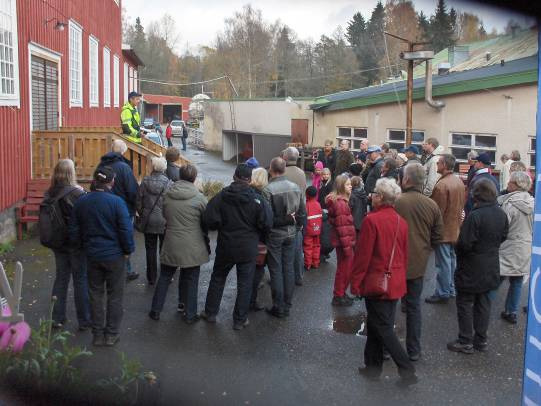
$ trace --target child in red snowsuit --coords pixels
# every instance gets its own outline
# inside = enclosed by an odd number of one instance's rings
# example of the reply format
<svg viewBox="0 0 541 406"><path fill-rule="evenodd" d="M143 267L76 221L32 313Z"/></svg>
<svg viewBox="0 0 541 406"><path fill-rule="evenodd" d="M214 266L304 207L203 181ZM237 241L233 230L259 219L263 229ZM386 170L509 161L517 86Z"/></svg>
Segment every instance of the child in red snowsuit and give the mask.
<svg viewBox="0 0 541 406"><path fill-rule="evenodd" d="M318 268L320 263L320 237L322 226L322 211L321 206L316 197L317 195L317 189L313 186L311 186L306 189L306 201L307 221L307 225L304 237L303 245L304 257L304 264L306 270Z"/></svg>

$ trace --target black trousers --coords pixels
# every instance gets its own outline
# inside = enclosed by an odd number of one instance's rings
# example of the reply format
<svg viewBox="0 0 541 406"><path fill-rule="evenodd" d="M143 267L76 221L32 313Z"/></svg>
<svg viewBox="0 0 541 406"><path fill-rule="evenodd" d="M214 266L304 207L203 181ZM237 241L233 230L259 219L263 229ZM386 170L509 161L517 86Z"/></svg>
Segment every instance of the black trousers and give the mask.
<svg viewBox="0 0 541 406"><path fill-rule="evenodd" d="M490 291L479 293L468 293L457 290L456 302L459 328L459 341L464 344L485 343L487 339L487 332L489 324L491 306Z"/></svg>
<svg viewBox="0 0 541 406"><path fill-rule="evenodd" d="M157 277L158 273L158 254L161 250L163 244L164 238L164 234L156 234L144 233L145 242L146 256L146 260L147 280L150 282L156 282ZM158 248L158 242L159 244L159 251Z"/></svg>
<svg viewBox="0 0 541 406"><path fill-rule="evenodd" d="M364 361L367 368L371 370L374 375L378 375L382 373L383 357L383 349L386 348L398 368L398 371L401 376L407 376L415 373L414 367L400 343L394 331L394 324L397 300L385 300L365 299L367 311L367 339L364 352Z"/></svg>
<svg viewBox="0 0 541 406"><path fill-rule="evenodd" d="M209 315L216 315L219 311L220 306L227 277L231 269L236 265L237 277L237 294L234 311L233 318L235 322L243 322L247 319L252 291L252 287L255 268L255 258L248 262L236 263L230 260L217 256L215 260L207 294L205 308L205 313Z"/></svg>
<svg viewBox="0 0 541 406"><path fill-rule="evenodd" d="M125 281L125 265L126 261L124 257L120 257L112 261L95 261L89 258L88 263L88 271L89 293L92 323L92 333L97 336L104 333L107 335L118 335L123 313L123 297ZM104 299L105 291L107 295L105 307L104 305Z"/></svg>
<svg viewBox="0 0 541 406"><path fill-rule="evenodd" d="M420 354L421 350L421 343L420 345L422 320L421 309L421 304L420 304L423 287L423 277L407 280L407 292L404 298L406 307L406 323L407 327L406 342L406 347L408 355L415 355Z"/></svg>

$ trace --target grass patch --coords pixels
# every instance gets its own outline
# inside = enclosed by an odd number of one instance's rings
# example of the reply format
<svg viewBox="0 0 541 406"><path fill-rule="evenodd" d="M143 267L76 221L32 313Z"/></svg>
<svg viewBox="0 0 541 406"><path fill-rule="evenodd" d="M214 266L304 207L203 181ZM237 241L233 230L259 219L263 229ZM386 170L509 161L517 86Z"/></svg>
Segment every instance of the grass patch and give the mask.
<svg viewBox="0 0 541 406"><path fill-rule="evenodd" d="M222 182L213 180L205 180L200 184L200 189L203 194L209 201L216 195L224 188L224 184Z"/></svg>
<svg viewBox="0 0 541 406"><path fill-rule="evenodd" d="M1 243L0 246L0 256L4 255L13 251L14 249L14 245L10 242L6 242L8 243Z"/></svg>

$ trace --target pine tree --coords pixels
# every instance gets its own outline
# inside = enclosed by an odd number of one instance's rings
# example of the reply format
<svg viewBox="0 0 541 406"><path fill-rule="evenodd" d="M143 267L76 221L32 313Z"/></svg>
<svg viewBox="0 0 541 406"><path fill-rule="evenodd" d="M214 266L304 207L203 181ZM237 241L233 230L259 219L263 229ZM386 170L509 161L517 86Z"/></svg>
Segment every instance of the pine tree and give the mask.
<svg viewBox="0 0 541 406"><path fill-rule="evenodd" d="M452 7L449 14L449 18L453 33L455 38L457 38L457 34L456 36L457 30L457 23L458 15L455 9L453 8Z"/></svg>
<svg viewBox="0 0 541 406"><path fill-rule="evenodd" d="M422 40L428 40L430 37L430 23L426 15L425 15L422 10L418 15L418 21L419 27L421 32Z"/></svg>
<svg viewBox="0 0 541 406"><path fill-rule="evenodd" d="M431 19L430 28L430 36L433 48L436 53L446 48L455 44L453 29L451 18L446 9L445 0L439 0L434 15Z"/></svg>
<svg viewBox="0 0 541 406"><path fill-rule="evenodd" d="M367 42L364 65L365 69L370 69L378 67L379 63L385 54L384 32L385 20L385 12L383 4L379 1L373 11L370 19L367 25ZM367 79L368 84L374 84L383 73L377 70L366 71L364 75Z"/></svg>
<svg viewBox="0 0 541 406"><path fill-rule="evenodd" d="M367 25L361 13L357 12L353 17L350 22L349 20L345 36L352 47L357 61L358 70L362 70L366 67L365 62L365 55L367 51L366 47L367 41L366 34L367 36ZM353 87L359 87L366 86L367 82L362 73L360 73L353 76L351 81Z"/></svg>

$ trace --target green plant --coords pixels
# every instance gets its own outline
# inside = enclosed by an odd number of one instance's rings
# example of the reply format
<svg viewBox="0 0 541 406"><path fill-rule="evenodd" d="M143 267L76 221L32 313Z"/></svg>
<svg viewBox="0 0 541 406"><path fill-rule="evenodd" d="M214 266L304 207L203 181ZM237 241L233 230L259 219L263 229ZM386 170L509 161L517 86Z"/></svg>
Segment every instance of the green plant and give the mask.
<svg viewBox="0 0 541 406"><path fill-rule="evenodd" d="M216 195L224 188L224 184L222 182L213 180L204 180L201 184L201 188L200 186L201 191L205 197L209 200L210 200Z"/></svg>
<svg viewBox="0 0 541 406"><path fill-rule="evenodd" d="M119 352L121 364L119 375L100 380L97 383L99 387L107 392L115 402L126 403L127 399L129 404L134 404L138 401L141 383L147 381L150 385L154 385L158 380L153 372L142 372L142 366L140 361L129 359L124 352Z"/></svg>
<svg viewBox="0 0 541 406"><path fill-rule="evenodd" d="M13 251L14 247L14 245L10 242L6 242L8 243L1 243L0 246L0 256L10 252Z"/></svg>
<svg viewBox="0 0 541 406"><path fill-rule="evenodd" d="M79 385L82 381L80 371L74 366L74 362L81 357L93 355L84 348L69 345L68 339L72 334L66 331L52 332L52 325L51 314L55 299L53 296L49 320L41 320L38 328L32 331L31 339L23 352L19 354L13 354L9 352L0 353L0 374L18 384L32 383L32 386L40 392L54 388L60 388Z"/></svg>

